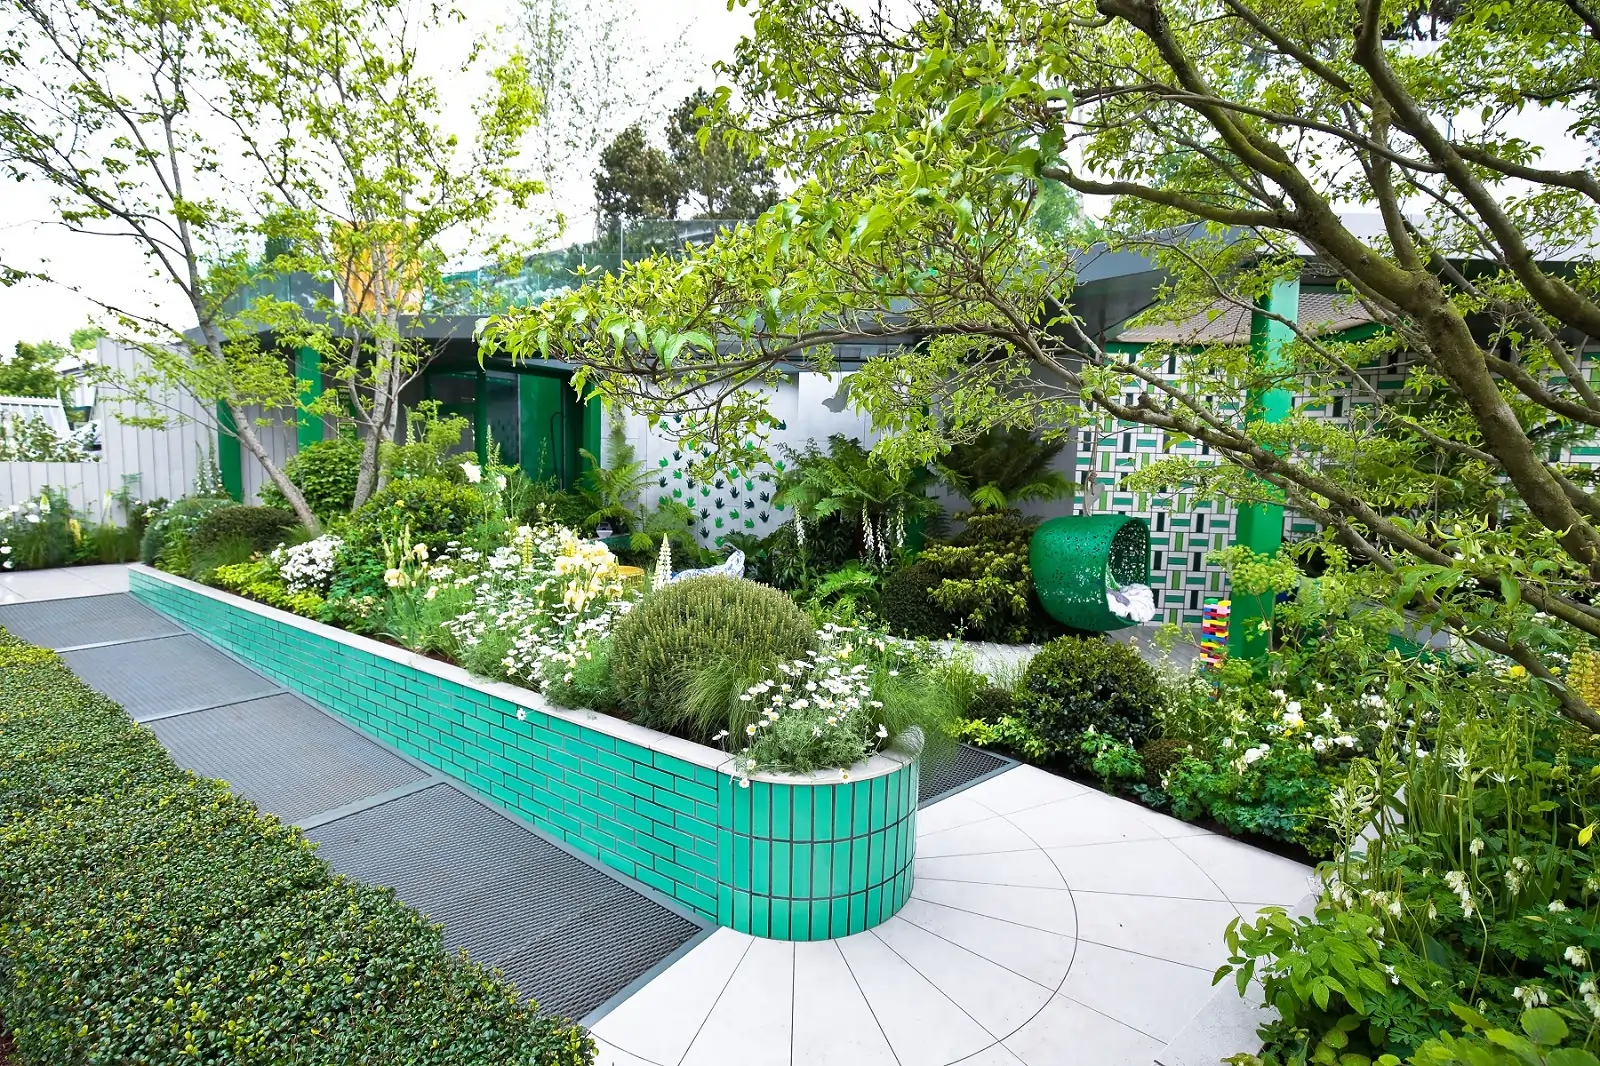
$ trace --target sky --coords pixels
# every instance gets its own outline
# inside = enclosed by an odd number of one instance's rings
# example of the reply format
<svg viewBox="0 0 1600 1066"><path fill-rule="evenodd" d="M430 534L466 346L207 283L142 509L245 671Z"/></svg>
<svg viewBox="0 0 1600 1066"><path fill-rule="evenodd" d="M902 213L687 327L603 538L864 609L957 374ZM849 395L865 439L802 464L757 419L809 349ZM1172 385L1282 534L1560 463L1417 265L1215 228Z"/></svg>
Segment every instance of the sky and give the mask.
<svg viewBox="0 0 1600 1066"><path fill-rule="evenodd" d="M64 284L31 282L0 289L0 359L9 357L18 341L53 340L64 344L73 330L89 323L96 307L69 286L95 291L103 299L128 302L142 312L160 305L159 292L148 265L128 238L79 236L47 222L52 210L44 189L36 183L18 183L0 176L0 262L47 272ZM630 53L669 57L669 71L656 71L654 100L644 117L648 126L661 127L669 108L695 87L714 85L713 61L728 58L749 24L749 9L728 10L726 0L586 0L595 7L613 3L628 16ZM494 40L507 40L502 23L517 6L514 0L456 0L466 21L442 28L428 39L429 56L443 68L462 55L479 34ZM592 209L592 163L575 165L554 180L546 207L569 218L569 237L587 237ZM471 99L450 98L453 79L440 78L448 115ZM641 42L645 51L632 53ZM585 0L568 0L581 7Z"/></svg>
<svg viewBox="0 0 1600 1066"><path fill-rule="evenodd" d="M33 282L0 289L0 358L9 357L17 341L65 340L73 330L90 323L96 307L71 287L83 288L142 313L161 307L167 320L187 325L182 308L171 305L173 286L159 284L129 239L77 235L46 222L52 211L42 187L0 177L0 262L48 272L63 284ZM575 11L610 10L623 19L619 53L636 68L630 77L641 84L633 114L613 113L608 120L618 129L634 118L642 119L658 138L668 110L693 88L715 85L714 61L731 57L735 45L748 28L752 8L738 6L730 12L725 0L522 0L537 4L560 3ZM448 73L478 38L503 51L514 38L502 24L520 8L519 0L456 0L465 20L431 32L426 42L426 56L439 71L447 125L465 128L459 117L477 94L476 86ZM592 179L597 148L592 146L551 175L551 194L544 202L544 214L567 216L568 232L557 244L589 237L592 224ZM1565 117L1529 111L1517 118L1517 132L1547 149L1547 164L1583 166L1584 150L1564 135ZM1085 204L1092 215L1103 205ZM161 293L170 301L162 308Z"/></svg>

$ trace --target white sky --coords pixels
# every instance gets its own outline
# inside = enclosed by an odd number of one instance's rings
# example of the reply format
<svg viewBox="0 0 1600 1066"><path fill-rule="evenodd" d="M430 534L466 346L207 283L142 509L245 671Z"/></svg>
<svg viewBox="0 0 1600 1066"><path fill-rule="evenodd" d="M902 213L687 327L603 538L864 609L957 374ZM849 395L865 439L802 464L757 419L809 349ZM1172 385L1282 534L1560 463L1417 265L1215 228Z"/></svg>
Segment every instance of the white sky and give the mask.
<svg viewBox="0 0 1600 1066"><path fill-rule="evenodd" d="M42 188L34 183L18 184L0 176L0 262L48 271L54 278L140 312L149 311L169 288L151 281L151 272L130 240L76 235L44 222L52 213ZM715 85L712 62L728 57L750 23L750 7L728 10L726 0L592 0L633 9L629 39L638 41L639 55L657 55L681 39L650 112L640 116L657 139L667 111L694 87ZM0 289L0 358L8 358L18 340L66 340L71 331L90 322L95 306L63 285L30 283ZM479 35L506 41L497 24L515 15L517 0L456 0L467 17L465 24L450 24L430 36L426 59L447 71ZM568 217L568 240L588 238L592 221L593 159L554 183L549 213L563 212ZM1547 149L1545 160L1550 165L1583 166L1584 148L1565 137L1565 115L1530 111L1516 118L1516 132ZM478 93L477 84L445 75L440 79L449 119Z"/></svg>
<svg viewBox="0 0 1600 1066"><path fill-rule="evenodd" d="M67 285L29 283L0 289L0 359L9 358L17 341L53 340L65 343L71 331L89 322L95 306L65 285L81 287L108 301L125 302L141 312L154 306L160 288L151 282L149 268L128 239L75 235L46 222L52 212L42 185L0 177L0 262L44 271ZM716 60L728 58L749 24L749 8L728 12L726 0L635 0L637 39L657 46L682 38L683 46L650 115L644 121L657 139L667 111L696 86L712 87L716 80L710 65ZM465 25L449 25L430 38L431 59L443 65L460 56L476 35L494 35L499 22L511 17L517 6L506 0L456 0L467 17ZM592 163L553 188L552 206L569 218L569 234L587 238L592 222ZM451 80L440 79L449 107L459 102L449 98Z"/></svg>

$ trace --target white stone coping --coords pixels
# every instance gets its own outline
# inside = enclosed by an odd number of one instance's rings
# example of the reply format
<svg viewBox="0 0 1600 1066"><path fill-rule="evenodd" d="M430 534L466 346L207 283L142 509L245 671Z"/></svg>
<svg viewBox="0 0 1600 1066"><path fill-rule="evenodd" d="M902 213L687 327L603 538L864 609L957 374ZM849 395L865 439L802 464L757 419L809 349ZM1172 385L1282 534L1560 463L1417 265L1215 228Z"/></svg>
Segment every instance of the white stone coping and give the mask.
<svg viewBox="0 0 1600 1066"><path fill-rule="evenodd" d="M735 776L734 761L728 753L591 710L567 708L554 704L536 692L510 684L476 677L461 667L400 648L138 563L129 565L130 572L195 593L416 670L505 700L511 703L722 774ZM922 748L921 732L895 739L887 749L844 770L821 770L806 774L763 772L751 775L751 780L781 784L828 786L874 778L895 772L916 758Z"/></svg>

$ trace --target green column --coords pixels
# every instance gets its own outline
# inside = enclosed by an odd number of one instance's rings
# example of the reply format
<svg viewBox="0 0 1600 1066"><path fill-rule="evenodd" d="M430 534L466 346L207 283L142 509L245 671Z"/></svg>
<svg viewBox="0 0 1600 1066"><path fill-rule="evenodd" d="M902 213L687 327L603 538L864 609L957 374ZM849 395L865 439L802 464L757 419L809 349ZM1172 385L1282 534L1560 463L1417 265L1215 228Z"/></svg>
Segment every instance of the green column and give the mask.
<svg viewBox="0 0 1600 1066"><path fill-rule="evenodd" d="M1292 320L1298 320L1299 279L1276 282L1251 317L1250 349L1252 362L1258 370L1271 372L1287 368L1285 349L1294 336L1288 325L1267 317L1262 311ZM1270 633L1262 625L1271 623L1272 600L1247 599L1233 598L1229 623L1229 655L1254 659L1267 653ZM1239 507L1237 514L1234 543L1263 554L1274 554L1281 548L1283 539L1284 507L1276 502ZM1272 388L1250 396L1244 415L1246 422L1276 422L1287 418L1294 400L1290 389Z"/></svg>
<svg viewBox="0 0 1600 1066"><path fill-rule="evenodd" d="M236 425L229 407L225 402L219 400L217 406L218 428L217 463L225 493L236 501L242 501L243 487L241 447L236 435Z"/></svg>
<svg viewBox="0 0 1600 1066"><path fill-rule="evenodd" d="M302 404L312 403L323 394L323 382L320 367L320 353L310 347L302 347L295 352L295 373L298 395ZM322 416L313 416L300 409L297 413L297 444L301 450L323 439L324 429Z"/></svg>
<svg viewBox="0 0 1600 1066"><path fill-rule="evenodd" d="M488 457L488 431L487 426L488 388L486 371L480 368L476 373L473 415L474 437L479 465L486 465Z"/></svg>
<svg viewBox="0 0 1600 1066"><path fill-rule="evenodd" d="M582 446L598 459L602 458L603 440L605 433L606 410L603 399L598 396L589 398L585 406L583 418Z"/></svg>

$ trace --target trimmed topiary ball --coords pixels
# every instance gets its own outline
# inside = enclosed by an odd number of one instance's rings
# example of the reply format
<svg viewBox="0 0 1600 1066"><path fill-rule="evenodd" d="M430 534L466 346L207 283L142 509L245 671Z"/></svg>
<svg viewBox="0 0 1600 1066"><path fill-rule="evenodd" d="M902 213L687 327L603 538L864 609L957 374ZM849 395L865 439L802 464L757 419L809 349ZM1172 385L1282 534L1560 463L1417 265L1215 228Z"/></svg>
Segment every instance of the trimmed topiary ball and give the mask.
<svg viewBox="0 0 1600 1066"><path fill-rule="evenodd" d="M799 658L816 647L815 630L807 616L787 595L766 585L724 576L700 576L676 582L653 594L616 624L611 637L610 656L614 692L619 704L643 725L670 731L693 720L688 701L695 673L711 661L736 656L744 662L770 662Z"/></svg>
<svg viewBox="0 0 1600 1066"><path fill-rule="evenodd" d="M1194 746L1189 740L1173 737L1161 737L1149 741L1140 751L1141 760L1144 770L1146 786L1161 789L1163 780L1171 769L1194 751Z"/></svg>
<svg viewBox="0 0 1600 1066"><path fill-rule="evenodd" d="M1146 740L1164 693L1155 671L1128 646L1104 639L1068 636L1047 644L1029 663L1016 696L1016 711L1044 744L1048 756L1077 762L1080 739L1090 728L1137 747Z"/></svg>

